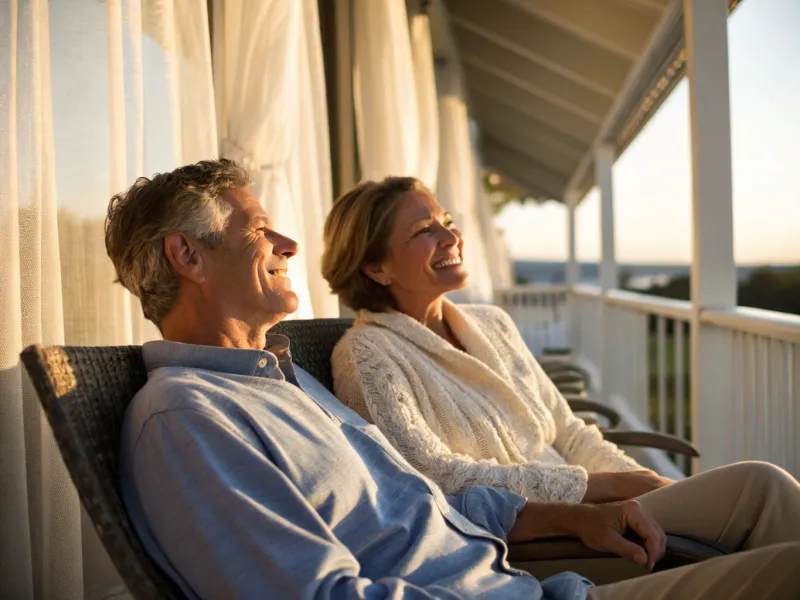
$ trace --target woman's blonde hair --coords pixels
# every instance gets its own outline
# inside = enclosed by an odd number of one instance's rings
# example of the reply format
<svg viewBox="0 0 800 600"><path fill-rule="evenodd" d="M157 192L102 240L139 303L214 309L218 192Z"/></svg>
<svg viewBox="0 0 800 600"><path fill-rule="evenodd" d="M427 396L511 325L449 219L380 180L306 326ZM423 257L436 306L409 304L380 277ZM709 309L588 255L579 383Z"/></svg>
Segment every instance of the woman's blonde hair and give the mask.
<svg viewBox="0 0 800 600"><path fill-rule="evenodd" d="M405 194L414 191L430 192L418 179L411 177L388 177L379 182L373 181L363 182L341 196L335 201L326 221L324 229L324 252L322 258L322 275L328 282L332 291L339 296L343 303L354 310L365 309L374 312L382 312L397 307L390 291L365 274L364 267L379 264L389 257L389 241L397 211Z"/></svg>

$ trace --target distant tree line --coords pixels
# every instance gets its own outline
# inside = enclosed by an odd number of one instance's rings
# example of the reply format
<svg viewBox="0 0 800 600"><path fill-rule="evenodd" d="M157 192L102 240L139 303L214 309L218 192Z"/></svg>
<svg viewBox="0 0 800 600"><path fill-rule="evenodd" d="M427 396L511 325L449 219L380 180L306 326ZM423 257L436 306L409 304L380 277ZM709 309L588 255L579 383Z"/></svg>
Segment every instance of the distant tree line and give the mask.
<svg viewBox="0 0 800 600"><path fill-rule="evenodd" d="M743 306L788 313L800 315L800 266L794 268L777 271L768 267L760 268L751 272L746 279L739 282L737 296L739 305ZM674 277L666 285L655 285L643 292L652 295L679 300L690 300L690 279L688 275ZM627 278L623 275L623 288Z"/></svg>

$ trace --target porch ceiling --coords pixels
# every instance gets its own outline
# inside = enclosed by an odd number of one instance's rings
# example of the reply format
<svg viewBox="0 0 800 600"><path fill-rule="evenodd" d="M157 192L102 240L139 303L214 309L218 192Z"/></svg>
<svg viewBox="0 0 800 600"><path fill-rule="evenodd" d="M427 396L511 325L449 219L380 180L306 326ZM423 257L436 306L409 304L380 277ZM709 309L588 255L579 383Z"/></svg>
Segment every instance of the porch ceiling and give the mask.
<svg viewBox="0 0 800 600"><path fill-rule="evenodd" d="M621 151L645 121L630 125L664 73L673 63L683 47L680 1L669 0L464 0L443 0L455 57L461 60L470 109L482 132L483 163L536 197L562 199L567 186L584 193L593 183L590 154L595 141L610 141ZM661 101L651 102L648 110L653 111Z"/></svg>

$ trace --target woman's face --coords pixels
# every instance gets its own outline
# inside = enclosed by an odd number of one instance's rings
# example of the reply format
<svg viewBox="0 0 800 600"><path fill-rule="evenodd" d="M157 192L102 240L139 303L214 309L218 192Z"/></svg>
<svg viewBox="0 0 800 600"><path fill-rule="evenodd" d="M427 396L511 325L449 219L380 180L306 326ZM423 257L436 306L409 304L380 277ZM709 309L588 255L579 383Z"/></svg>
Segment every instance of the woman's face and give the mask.
<svg viewBox="0 0 800 600"><path fill-rule="evenodd" d="M429 193L417 190L406 193L398 208L389 241L389 256L382 264L366 270L368 275L387 288L402 305L403 300L431 301L446 293L466 286L468 274L462 263L463 239L461 233L455 226L451 217Z"/></svg>

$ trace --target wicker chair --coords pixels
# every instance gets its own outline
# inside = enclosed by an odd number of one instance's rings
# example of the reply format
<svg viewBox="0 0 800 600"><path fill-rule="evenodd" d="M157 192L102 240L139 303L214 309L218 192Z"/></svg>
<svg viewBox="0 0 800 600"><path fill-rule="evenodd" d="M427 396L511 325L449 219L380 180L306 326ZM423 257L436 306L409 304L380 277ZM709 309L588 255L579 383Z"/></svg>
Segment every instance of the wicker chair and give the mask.
<svg viewBox="0 0 800 600"><path fill-rule="evenodd" d="M146 554L127 515L120 493L118 455L121 426L128 403L147 380L140 347L49 347L31 346L22 353L21 358L32 380L79 495L109 555L132 594L139 600L178 600L186 597ZM272 331L291 337L294 361L331 389L330 351L351 322L345 320L285 321ZM572 538L513 545L508 559L525 567L545 561L557 561L610 557L606 554L591 550ZM658 565L659 570L692 563L725 553L712 545L685 537L669 535L667 554Z"/></svg>

